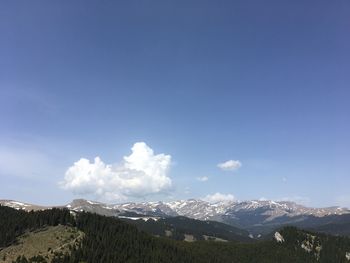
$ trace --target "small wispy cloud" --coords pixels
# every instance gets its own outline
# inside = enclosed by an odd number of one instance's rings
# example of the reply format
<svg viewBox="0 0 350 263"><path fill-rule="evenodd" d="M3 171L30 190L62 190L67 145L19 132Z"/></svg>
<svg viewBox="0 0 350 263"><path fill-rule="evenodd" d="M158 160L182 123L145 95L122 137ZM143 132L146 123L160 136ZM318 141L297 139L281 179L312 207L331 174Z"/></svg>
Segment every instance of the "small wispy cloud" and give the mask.
<svg viewBox="0 0 350 263"><path fill-rule="evenodd" d="M225 202L234 201L235 199L235 197L231 194L224 194L217 192L217 193L210 195L210 194L201 199L210 203Z"/></svg>
<svg viewBox="0 0 350 263"><path fill-rule="evenodd" d="M242 163L238 160L228 160L228 161L221 163L218 164L217 167L224 171L234 171L239 169L242 165Z"/></svg>
<svg viewBox="0 0 350 263"><path fill-rule="evenodd" d="M209 177L205 176L201 177L198 177L196 178L198 181L205 182L209 180Z"/></svg>

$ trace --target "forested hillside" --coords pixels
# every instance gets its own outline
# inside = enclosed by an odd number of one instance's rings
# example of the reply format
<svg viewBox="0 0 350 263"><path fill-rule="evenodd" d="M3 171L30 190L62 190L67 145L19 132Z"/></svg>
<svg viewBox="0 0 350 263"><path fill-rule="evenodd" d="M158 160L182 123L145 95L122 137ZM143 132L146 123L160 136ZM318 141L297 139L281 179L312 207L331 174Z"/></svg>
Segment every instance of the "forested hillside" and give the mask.
<svg viewBox="0 0 350 263"><path fill-rule="evenodd" d="M252 242L255 240L249 237L249 232L226 224L214 221L205 221L197 220L181 216L176 217L160 218L156 220L148 219L150 220L142 220L142 217L138 220L132 219L134 220L123 219L123 220L135 225L141 230L156 236L166 237L177 240L186 240L186 237L190 236L194 240L207 240L230 241Z"/></svg>
<svg viewBox="0 0 350 263"><path fill-rule="evenodd" d="M83 212L73 215L67 210L55 209L28 213L5 207L0 207L0 246L5 247L15 243L17 237L27 231L39 229L45 226L51 226L60 224L74 226L84 233L84 237L77 246L72 246L70 253L60 253L56 252L52 261L54 263L71 263L86 262L90 263L129 262L197 262L202 263L216 262L220 263L229 262L274 262L348 262L346 258L346 252L350 250L350 242L347 238L318 235L293 228L284 228L279 232L284 239L283 243L275 240L257 242L251 244L243 243L200 241L190 243L162 238L157 238L138 230L135 226L117 219ZM19 257L16 262L47 262L45 258L38 256L33 258Z"/></svg>

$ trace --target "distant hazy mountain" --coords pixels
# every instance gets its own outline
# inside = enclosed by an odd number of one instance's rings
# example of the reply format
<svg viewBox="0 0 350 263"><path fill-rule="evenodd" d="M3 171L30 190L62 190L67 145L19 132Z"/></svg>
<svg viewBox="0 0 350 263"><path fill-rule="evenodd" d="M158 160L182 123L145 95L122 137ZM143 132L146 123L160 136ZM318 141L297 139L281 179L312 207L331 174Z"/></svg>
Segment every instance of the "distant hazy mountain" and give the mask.
<svg viewBox="0 0 350 263"><path fill-rule="evenodd" d="M237 227L249 230L253 235L264 234L268 233L274 229L284 225L294 225L307 228L316 228L320 226L335 223L340 224L349 223L350 210L346 208L335 207L319 208L312 208L297 204L293 202L281 201L263 201L257 200L237 202L225 202L211 203L197 199L184 200L169 202L146 202L138 203L108 204L81 199L77 199L64 206L62 206L74 211L86 211L108 216L115 216L133 219L143 218L143 220L181 216L204 221L208 220L222 222ZM0 200L0 204L18 209L30 210L45 209L50 207L40 206L8 200ZM332 233L332 229L336 229L339 234L339 225L328 228L324 226L328 233Z"/></svg>

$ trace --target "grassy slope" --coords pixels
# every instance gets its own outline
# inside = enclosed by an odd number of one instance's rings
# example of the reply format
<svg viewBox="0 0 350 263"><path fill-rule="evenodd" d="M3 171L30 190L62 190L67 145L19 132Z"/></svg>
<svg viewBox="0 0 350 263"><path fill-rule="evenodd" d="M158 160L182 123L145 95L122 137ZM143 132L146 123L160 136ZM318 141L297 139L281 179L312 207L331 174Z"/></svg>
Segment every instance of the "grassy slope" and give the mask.
<svg viewBox="0 0 350 263"><path fill-rule="evenodd" d="M66 226L59 225L57 226L46 227L32 232L28 232L24 234L18 238L16 244L14 244L1 250L0 251L0 263L11 262L19 256L24 255L28 258L36 255L40 255L46 258L51 259L55 252L68 252L70 244L72 246L76 244L83 237L83 233L75 228Z"/></svg>

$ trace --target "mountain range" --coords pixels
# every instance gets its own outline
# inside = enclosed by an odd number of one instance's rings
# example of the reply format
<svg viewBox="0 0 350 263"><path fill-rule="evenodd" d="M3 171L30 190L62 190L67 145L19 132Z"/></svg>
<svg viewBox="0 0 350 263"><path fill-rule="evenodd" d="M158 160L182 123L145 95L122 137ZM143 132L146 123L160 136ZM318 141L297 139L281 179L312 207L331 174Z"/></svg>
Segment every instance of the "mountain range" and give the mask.
<svg viewBox="0 0 350 263"><path fill-rule="evenodd" d="M169 202L150 202L114 204L109 204L82 199L76 199L68 204L60 206L55 206L60 208L64 207L77 212L85 211L107 216L112 216L135 221L142 219L143 221L164 219L175 217L184 217L208 222L215 221L248 231L251 237L258 238L262 236L267 235L274 230L286 225L292 225L303 228L315 230L332 234L350 234L350 210L347 208L336 207L316 208L307 207L293 202L285 201L258 200L244 201L227 201L212 203L203 200L197 199L182 200ZM0 205L7 206L20 210L40 210L53 208L49 206L42 206L10 200L0 200ZM347 230L342 233L343 229Z"/></svg>

